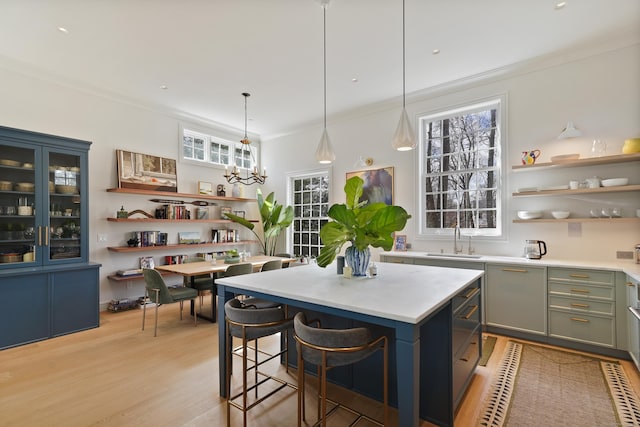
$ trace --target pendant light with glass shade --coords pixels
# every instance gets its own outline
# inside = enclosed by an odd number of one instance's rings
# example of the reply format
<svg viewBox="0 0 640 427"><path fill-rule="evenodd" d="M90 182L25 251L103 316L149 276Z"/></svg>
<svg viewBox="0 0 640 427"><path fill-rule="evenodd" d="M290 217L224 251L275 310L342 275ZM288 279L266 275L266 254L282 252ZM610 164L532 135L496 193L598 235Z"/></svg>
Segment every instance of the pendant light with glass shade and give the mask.
<svg viewBox="0 0 640 427"><path fill-rule="evenodd" d="M331 164L335 159L335 154L333 151L326 127L327 116L326 109L326 34L326 10L329 5L329 0L320 0L320 3L323 10L323 48L324 76L323 80L324 84L324 124L322 136L316 151L316 158L319 163L324 164Z"/></svg>
<svg viewBox="0 0 640 427"><path fill-rule="evenodd" d="M399 151L406 151L414 149L416 146L416 141L414 133L410 123L406 109L405 91L405 76L406 72L405 67L405 0L402 0L402 47L403 89L403 106L399 123L392 141L392 147Z"/></svg>

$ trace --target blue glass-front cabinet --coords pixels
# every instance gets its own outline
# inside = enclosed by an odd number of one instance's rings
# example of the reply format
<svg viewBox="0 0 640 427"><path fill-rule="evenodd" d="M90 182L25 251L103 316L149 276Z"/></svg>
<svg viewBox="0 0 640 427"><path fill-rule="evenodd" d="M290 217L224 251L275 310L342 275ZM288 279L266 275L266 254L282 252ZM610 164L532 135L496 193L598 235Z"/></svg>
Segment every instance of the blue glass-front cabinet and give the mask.
<svg viewBox="0 0 640 427"><path fill-rule="evenodd" d="M98 326L98 303L99 265L88 261L88 158L89 142L4 127L0 127L0 348L4 348Z"/></svg>

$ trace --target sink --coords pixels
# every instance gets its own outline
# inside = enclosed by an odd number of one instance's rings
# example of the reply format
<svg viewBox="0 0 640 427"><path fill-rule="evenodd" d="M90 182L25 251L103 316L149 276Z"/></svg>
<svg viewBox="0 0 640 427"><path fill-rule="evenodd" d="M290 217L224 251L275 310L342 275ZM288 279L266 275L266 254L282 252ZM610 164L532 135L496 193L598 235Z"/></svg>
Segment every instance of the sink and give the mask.
<svg viewBox="0 0 640 427"><path fill-rule="evenodd" d="M426 253L425 256L432 257L440 257L451 258L472 259L478 259L482 257L481 255L460 254L448 253Z"/></svg>

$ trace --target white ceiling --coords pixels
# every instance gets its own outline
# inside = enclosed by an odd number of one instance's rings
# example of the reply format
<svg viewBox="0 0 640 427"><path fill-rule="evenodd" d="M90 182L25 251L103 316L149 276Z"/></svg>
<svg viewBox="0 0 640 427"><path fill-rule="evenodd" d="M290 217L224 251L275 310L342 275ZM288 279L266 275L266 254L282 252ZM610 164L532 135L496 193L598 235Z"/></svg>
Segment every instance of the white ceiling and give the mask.
<svg viewBox="0 0 640 427"><path fill-rule="evenodd" d="M249 92L249 131L266 137L323 120L323 12L317 0L0 0L0 66L181 114L244 129L243 92ZM554 0L406 0L406 88L408 94L531 59L595 47L628 45L640 41L640 0L568 0L564 9L556 10ZM327 13L327 109L329 116L378 102L397 101L400 112L402 88L402 0L332 0ZM69 34L61 33L57 27L67 27ZM437 48L442 52L436 56L430 52Z"/></svg>

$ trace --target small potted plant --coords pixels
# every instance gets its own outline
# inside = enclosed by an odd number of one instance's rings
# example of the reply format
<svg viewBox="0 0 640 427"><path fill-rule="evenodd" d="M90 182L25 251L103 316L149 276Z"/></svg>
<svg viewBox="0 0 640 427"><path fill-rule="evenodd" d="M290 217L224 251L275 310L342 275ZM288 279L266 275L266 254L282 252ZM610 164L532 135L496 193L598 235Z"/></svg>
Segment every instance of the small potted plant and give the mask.
<svg viewBox="0 0 640 427"><path fill-rule="evenodd" d="M365 201L360 201L363 191L364 181L359 177L355 176L347 180L344 189L347 203L331 205L327 215L333 220L325 224L320 231L320 236L324 246L321 250L317 262L319 266L324 267L330 264L341 250L342 246L348 242L352 243L345 251L345 261L353 270L353 276L365 276L370 259L370 247L380 247L387 251L393 247L393 233L402 230L411 216L401 206L387 205L383 203L369 203Z"/></svg>
<svg viewBox="0 0 640 427"><path fill-rule="evenodd" d="M231 249L226 251L225 257L225 261L223 261L227 264L230 264L239 263L240 259L240 255L236 249Z"/></svg>

